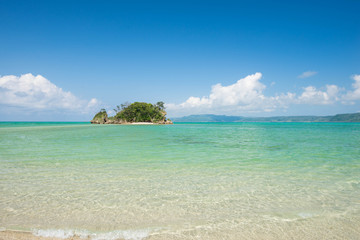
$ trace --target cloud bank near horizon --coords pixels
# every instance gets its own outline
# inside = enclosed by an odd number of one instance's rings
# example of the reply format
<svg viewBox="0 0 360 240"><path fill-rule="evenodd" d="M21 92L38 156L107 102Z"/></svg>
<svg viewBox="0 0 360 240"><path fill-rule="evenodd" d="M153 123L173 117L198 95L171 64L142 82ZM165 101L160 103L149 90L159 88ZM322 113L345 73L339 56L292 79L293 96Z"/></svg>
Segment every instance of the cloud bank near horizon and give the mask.
<svg viewBox="0 0 360 240"><path fill-rule="evenodd" d="M204 114L208 113L217 114L228 114L232 115L273 112L280 110L285 111L292 106L305 105L331 106L335 104L352 105L360 102L360 75L356 75L350 76L353 82L351 89L346 89L340 86L334 85L328 85L318 88L311 86L303 87L301 93L285 92L273 95L266 95L265 92L267 86L261 82L262 75L259 71L258 73L246 76L232 84L224 86L220 83L212 86L209 95L201 97L192 96L183 102L178 104L172 103L165 105L169 116L175 117L193 114ZM64 113L73 113L87 115L99 110L102 104L95 98L88 100L84 100L77 97L69 91L65 91L41 75L35 75L28 73L20 76L10 75L0 76L0 105L4 109L11 108L29 112L49 112L56 111Z"/></svg>
<svg viewBox="0 0 360 240"><path fill-rule="evenodd" d="M272 112L276 110L289 108L292 105L329 105L337 103L346 104L353 104L360 99L360 75L352 75L353 82L351 90L346 90L336 85L327 85L319 89L313 86L304 87L302 92L298 94L290 92L282 93L272 96L266 96L264 93L266 86L261 82L262 74L258 72L241 79L235 83L227 86L222 86L220 83L212 86L209 96L199 97L190 96L185 102L178 104L171 103L166 105L168 112L173 115L177 113L186 115L193 114L212 113L233 114L264 112Z"/></svg>
<svg viewBox="0 0 360 240"><path fill-rule="evenodd" d="M9 75L0 77L0 105L1 105L19 108L26 110L46 111L51 110L58 110L70 112L83 113L81 114L87 113L95 108L99 108L99 102L95 97L88 101L80 99L68 91L65 91L61 88L57 86L41 75L34 75L30 73L19 76Z"/></svg>

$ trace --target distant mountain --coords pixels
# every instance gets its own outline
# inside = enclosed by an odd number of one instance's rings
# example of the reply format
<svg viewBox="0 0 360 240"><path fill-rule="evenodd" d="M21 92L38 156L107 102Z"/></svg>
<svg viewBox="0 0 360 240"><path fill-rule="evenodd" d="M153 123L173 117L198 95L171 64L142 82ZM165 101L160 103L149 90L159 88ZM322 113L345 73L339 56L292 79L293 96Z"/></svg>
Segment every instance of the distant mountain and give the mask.
<svg viewBox="0 0 360 240"><path fill-rule="evenodd" d="M331 122L360 122L360 113L355 113L351 114L338 114L334 116L333 115L330 119Z"/></svg>
<svg viewBox="0 0 360 240"><path fill-rule="evenodd" d="M266 117L245 117L237 116L215 115L211 114L193 115L177 118L172 118L173 122L360 122L360 113L353 113L351 114L339 114L332 116L288 116Z"/></svg>

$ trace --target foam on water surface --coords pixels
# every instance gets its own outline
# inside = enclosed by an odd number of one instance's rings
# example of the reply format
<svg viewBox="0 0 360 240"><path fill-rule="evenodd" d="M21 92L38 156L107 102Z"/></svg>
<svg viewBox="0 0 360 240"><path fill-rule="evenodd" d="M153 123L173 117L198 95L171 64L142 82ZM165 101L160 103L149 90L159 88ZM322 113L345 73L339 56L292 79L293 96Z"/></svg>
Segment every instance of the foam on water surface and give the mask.
<svg viewBox="0 0 360 240"><path fill-rule="evenodd" d="M85 238L89 235L86 233L81 232L80 234L79 232L72 230L54 229L35 229L32 231L33 235L41 237L53 237L62 239L66 239L72 237L76 236L75 235Z"/></svg>
<svg viewBox="0 0 360 240"><path fill-rule="evenodd" d="M82 239L103 240L116 240L120 239L129 240L141 240L145 238L149 235L150 231L146 229L136 230L120 230L108 232L100 233L91 233L85 230L75 230L67 229L69 230L59 229L34 229L32 231L33 235L41 237L51 237L63 239L66 239L74 237L78 237Z"/></svg>

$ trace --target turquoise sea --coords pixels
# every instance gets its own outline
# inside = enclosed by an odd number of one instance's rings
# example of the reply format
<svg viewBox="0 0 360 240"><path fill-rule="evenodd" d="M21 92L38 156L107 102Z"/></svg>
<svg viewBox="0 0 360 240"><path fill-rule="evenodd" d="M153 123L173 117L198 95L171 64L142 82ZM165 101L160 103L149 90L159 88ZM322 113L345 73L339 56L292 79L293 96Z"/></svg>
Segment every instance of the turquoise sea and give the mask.
<svg viewBox="0 0 360 240"><path fill-rule="evenodd" d="M0 128L0 230L31 231L34 235L65 238L76 236L92 239L360 239L360 123L189 123L169 125L93 125L86 123L6 123L2 122Z"/></svg>

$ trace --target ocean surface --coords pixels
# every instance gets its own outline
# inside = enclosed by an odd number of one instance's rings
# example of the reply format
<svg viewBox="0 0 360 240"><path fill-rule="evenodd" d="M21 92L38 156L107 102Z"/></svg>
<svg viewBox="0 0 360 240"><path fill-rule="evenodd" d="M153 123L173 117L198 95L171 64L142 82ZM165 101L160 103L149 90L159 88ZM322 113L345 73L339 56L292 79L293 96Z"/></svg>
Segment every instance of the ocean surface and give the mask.
<svg viewBox="0 0 360 240"><path fill-rule="evenodd" d="M0 231L9 230L30 231L33 235L65 238L75 236L92 239L360 239L360 123L190 123L167 125L95 125L84 123L4 123L0 124Z"/></svg>

